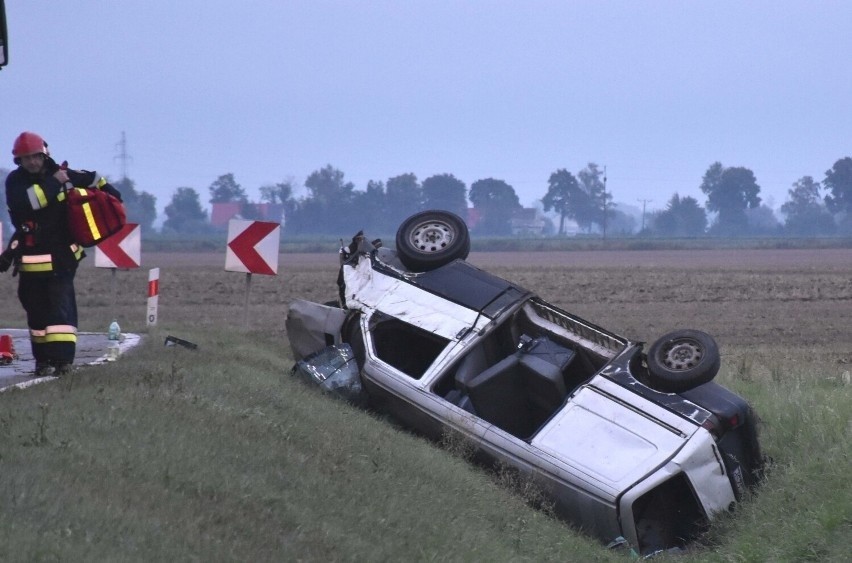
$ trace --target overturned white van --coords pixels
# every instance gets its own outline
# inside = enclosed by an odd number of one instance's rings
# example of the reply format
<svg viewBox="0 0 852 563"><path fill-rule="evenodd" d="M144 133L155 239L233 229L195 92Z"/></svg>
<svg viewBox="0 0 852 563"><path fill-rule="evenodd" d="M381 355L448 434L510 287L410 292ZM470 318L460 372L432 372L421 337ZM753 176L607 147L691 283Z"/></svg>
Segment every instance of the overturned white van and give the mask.
<svg viewBox="0 0 852 563"><path fill-rule="evenodd" d="M458 216L433 210L413 216L399 228L396 251L368 243L360 233L343 253L340 278L340 302L336 306L299 300L291 304L286 327L298 368L318 383L329 382L328 375L346 364L349 373L335 382L424 434L439 437L451 431L471 443L488 459L508 465L528 476L552 499L559 514L607 543L625 541L642 554L686 546L706 529L714 514L730 509L759 479L764 465L757 438L755 416L745 400L712 381L719 368L719 352L713 339L701 331L683 330L663 336L645 352L643 344L624 338L549 304L522 287L476 268L465 261L470 246L466 227Z"/></svg>

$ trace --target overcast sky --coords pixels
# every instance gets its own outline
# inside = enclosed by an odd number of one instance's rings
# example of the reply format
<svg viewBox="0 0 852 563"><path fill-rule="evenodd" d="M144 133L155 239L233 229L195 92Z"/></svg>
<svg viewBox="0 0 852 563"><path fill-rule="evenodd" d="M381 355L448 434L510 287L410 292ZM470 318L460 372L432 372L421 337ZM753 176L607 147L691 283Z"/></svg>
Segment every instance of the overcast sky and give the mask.
<svg viewBox="0 0 852 563"><path fill-rule="evenodd" d="M300 185L310 173L330 163L361 191L368 182L413 172L421 181L434 174L451 173L468 185L490 176L512 184L525 206L544 196L550 174L561 167L576 174L591 161L608 168L608 187L617 202L640 206L639 200L650 200L649 209L663 208L674 193L706 201L698 186L713 161L754 171L765 202L779 208L793 182L808 174L820 181L836 160L852 154L852 32L852 1L506 1L62 0L6 0L10 43L9 65L0 72L0 144L8 158L0 167L12 168L11 146L22 129L42 133L56 158L120 179L122 172L119 141L126 134L127 173L139 189L155 194L161 211L177 187L193 187L207 207L209 185L221 174L232 173L253 200L259 198L259 187L292 178Z"/></svg>

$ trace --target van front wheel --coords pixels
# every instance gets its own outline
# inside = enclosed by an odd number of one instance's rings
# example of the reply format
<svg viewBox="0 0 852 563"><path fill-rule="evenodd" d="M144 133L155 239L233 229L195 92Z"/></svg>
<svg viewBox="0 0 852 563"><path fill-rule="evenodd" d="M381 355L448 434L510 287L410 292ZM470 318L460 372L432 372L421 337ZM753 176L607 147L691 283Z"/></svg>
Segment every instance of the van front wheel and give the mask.
<svg viewBox="0 0 852 563"><path fill-rule="evenodd" d="M416 272L422 272L432 270L447 264L457 259L466 259L470 250L470 238L467 226L459 216L451 212L439 210L429 210L412 215L401 224L396 235L396 248L398 257L407 268Z"/></svg>

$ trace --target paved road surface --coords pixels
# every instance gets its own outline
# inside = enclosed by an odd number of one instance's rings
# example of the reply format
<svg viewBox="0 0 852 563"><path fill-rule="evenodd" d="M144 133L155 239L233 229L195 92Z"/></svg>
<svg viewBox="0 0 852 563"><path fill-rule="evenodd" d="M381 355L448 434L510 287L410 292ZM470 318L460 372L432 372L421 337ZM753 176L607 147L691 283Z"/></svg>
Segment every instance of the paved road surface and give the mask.
<svg viewBox="0 0 852 563"><path fill-rule="evenodd" d="M13 387L25 387L33 384L56 379L51 376L38 378L34 376L35 362L32 356L28 333L27 329L0 329L0 335L11 335L12 337L17 358L9 364L0 364L0 392ZM78 368L85 365L94 365L106 362L110 342L105 333L85 333L78 333L78 339L74 366ZM122 353L140 342L140 338L138 334L122 334L122 339L119 344Z"/></svg>

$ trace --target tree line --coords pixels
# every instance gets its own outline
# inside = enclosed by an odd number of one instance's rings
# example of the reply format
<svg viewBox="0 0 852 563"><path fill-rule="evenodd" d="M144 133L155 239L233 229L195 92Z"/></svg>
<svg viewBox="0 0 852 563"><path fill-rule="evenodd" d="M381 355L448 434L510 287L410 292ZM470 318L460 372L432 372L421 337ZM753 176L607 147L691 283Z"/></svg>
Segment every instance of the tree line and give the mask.
<svg viewBox="0 0 852 563"><path fill-rule="evenodd" d="M772 209L762 204L761 189L753 172L746 167L727 167L718 161L709 166L699 187L707 200L703 204L693 197L673 193L663 209L642 216L641 223L606 189L606 172L593 162L575 174L563 168L551 173L539 202L544 225L539 234L563 236L570 220L583 233L671 237L783 235L788 236L852 235L852 156L837 160L820 181L806 175L794 182L781 209L783 220L779 220ZM487 178L474 181L470 187L450 173L433 175L420 182L414 173L405 173L383 181L369 180L364 190L357 190L352 182L346 181L344 173L330 164L309 174L303 185L307 194L296 198L297 185L291 179L259 187L260 203L277 206L281 213L284 233L291 236L334 235L362 230L378 234L392 234L403 219L417 211L427 209L445 209L469 220L473 236L510 236L518 231L521 204L513 187L501 179ZM190 187L178 187L164 210L163 233L201 233L214 231L198 191ZM130 221L141 224L146 232L152 232L157 218L156 198L148 192L138 190L129 177L112 183L122 192ZM209 203L238 203L242 219L259 219L258 202L253 202L231 172L216 178L208 188ZM0 169L3 179L9 170Z"/></svg>

